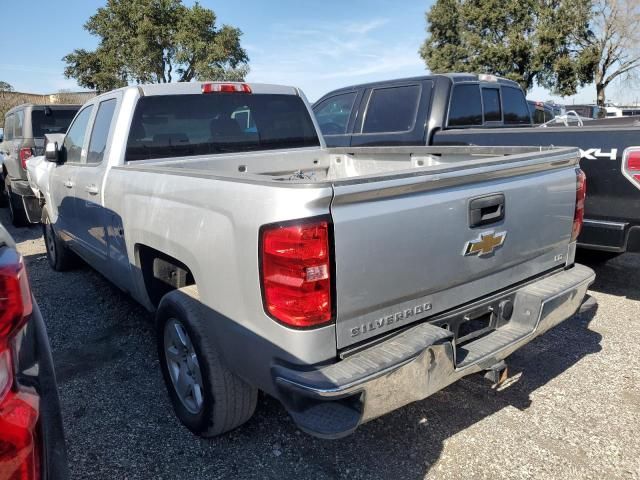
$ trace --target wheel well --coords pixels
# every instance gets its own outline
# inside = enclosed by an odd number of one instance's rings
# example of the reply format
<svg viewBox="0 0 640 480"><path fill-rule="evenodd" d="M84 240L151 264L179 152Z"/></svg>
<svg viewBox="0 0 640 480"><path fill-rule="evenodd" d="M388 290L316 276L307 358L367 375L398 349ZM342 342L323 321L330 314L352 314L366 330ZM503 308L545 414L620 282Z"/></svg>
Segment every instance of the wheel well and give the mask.
<svg viewBox="0 0 640 480"><path fill-rule="evenodd" d="M165 294L176 289L195 284L195 280L193 275L189 268L183 263L176 259L153 248L143 245L138 245L138 258L146 289L149 299L156 308L160 301Z"/></svg>

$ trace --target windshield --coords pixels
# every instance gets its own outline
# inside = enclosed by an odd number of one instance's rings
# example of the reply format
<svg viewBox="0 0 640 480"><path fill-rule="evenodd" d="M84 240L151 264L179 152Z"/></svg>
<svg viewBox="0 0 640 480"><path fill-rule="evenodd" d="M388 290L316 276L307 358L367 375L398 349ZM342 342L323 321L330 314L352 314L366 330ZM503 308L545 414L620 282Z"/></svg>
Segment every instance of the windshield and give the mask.
<svg viewBox="0 0 640 480"><path fill-rule="evenodd" d="M33 138L44 137L45 134L66 133L68 127L80 107L74 107L65 108L54 108L46 107L42 109L33 109L31 116Z"/></svg>
<svg viewBox="0 0 640 480"><path fill-rule="evenodd" d="M292 95L232 93L150 96L139 99L133 118L126 151L126 161L221 153L227 153L320 146L315 128L305 104L300 97Z"/></svg>

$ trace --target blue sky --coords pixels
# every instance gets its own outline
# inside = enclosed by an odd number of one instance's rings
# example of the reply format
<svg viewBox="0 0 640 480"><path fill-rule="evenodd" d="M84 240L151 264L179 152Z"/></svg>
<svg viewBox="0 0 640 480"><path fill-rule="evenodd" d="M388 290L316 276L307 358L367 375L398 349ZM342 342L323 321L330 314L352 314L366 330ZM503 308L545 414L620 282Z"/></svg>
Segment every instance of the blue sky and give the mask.
<svg viewBox="0 0 640 480"><path fill-rule="evenodd" d="M243 30L242 44L249 54L251 70L248 81L291 84L301 87L312 101L328 91L346 85L382 79L425 74L425 66L417 52L426 35L424 15L432 1L362 0L323 1L293 0L266 1L262 0L226 1L201 0L201 4L216 11L219 25L226 22ZM78 89L75 81L64 78L62 57L76 48L93 49L98 42L81 27L85 22L106 0L2 0L3 33L0 37L0 79L9 82L16 90L43 93L55 92L61 89ZM580 92L575 98L575 103L593 101L596 90L591 87ZM552 98L544 89L536 88L528 96L533 99L544 100ZM607 93L616 99L616 90L624 90L627 97L618 100L634 100L635 92L614 87ZM573 99L564 99L564 103L571 103Z"/></svg>

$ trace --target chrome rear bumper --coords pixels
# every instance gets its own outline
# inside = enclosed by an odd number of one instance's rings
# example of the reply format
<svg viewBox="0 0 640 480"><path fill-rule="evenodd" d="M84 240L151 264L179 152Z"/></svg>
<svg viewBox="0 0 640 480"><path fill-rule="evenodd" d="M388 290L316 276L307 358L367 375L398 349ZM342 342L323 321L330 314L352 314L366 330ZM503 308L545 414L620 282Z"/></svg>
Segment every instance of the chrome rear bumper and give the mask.
<svg viewBox="0 0 640 480"><path fill-rule="evenodd" d="M466 375L487 370L533 339L574 314L582 303L589 285L595 280L595 273L587 267L577 264L571 269L562 271L529 284L516 291L513 314L509 322L477 340L456 348L452 332L426 322L408 329L395 336L331 365L307 371L303 371L281 366L274 367L273 375L284 405L301 429L321 438L338 438L353 432L359 424L431 395Z"/></svg>

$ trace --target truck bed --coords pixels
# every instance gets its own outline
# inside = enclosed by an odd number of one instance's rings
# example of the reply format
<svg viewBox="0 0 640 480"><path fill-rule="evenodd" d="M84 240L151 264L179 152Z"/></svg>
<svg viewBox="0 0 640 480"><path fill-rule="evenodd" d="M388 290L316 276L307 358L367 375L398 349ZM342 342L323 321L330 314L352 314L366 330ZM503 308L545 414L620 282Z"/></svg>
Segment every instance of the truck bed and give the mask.
<svg viewBox="0 0 640 480"><path fill-rule="evenodd" d="M577 149L546 147L375 147L312 149L284 152L261 152L254 154L236 154L174 159L164 159L133 162L120 168L186 176L218 178L239 181L293 185L319 185L373 182L377 180L418 176L430 176L435 180L443 181L445 177L460 177L462 171L472 170L486 174L502 170L504 175L522 173L523 169L545 169L552 165L565 165L577 156Z"/></svg>
<svg viewBox="0 0 640 480"><path fill-rule="evenodd" d="M213 213L231 217L230 223L247 225L247 238L256 241L263 216L256 214L256 205L268 212L272 222L288 221L298 217L291 210L301 208L300 200L320 214L330 214L335 238L336 318L336 345L340 349L448 309L530 279L573 262L570 237L574 213L578 153L576 149L507 148L499 147L369 147L302 150L295 151L136 162L115 170L127 171L128 187L116 191L128 191L132 200L122 199L140 217L137 223L144 223L143 215L163 225L171 223L171 211L178 205L198 205L202 213L189 212L195 218L211 218ZM497 196L503 198L504 217L477 227L470 224L471 200ZM481 242L482 235L502 236L504 244L495 251L469 256L464 250L472 241ZM151 215L142 203L134 208L138 198L147 198L151 191L156 198ZM232 207L239 202L255 205L242 216ZM219 236L216 225L202 221L211 236ZM255 271L255 258L237 259ZM403 313L402 322L380 320ZM244 250L257 250L255 245Z"/></svg>

